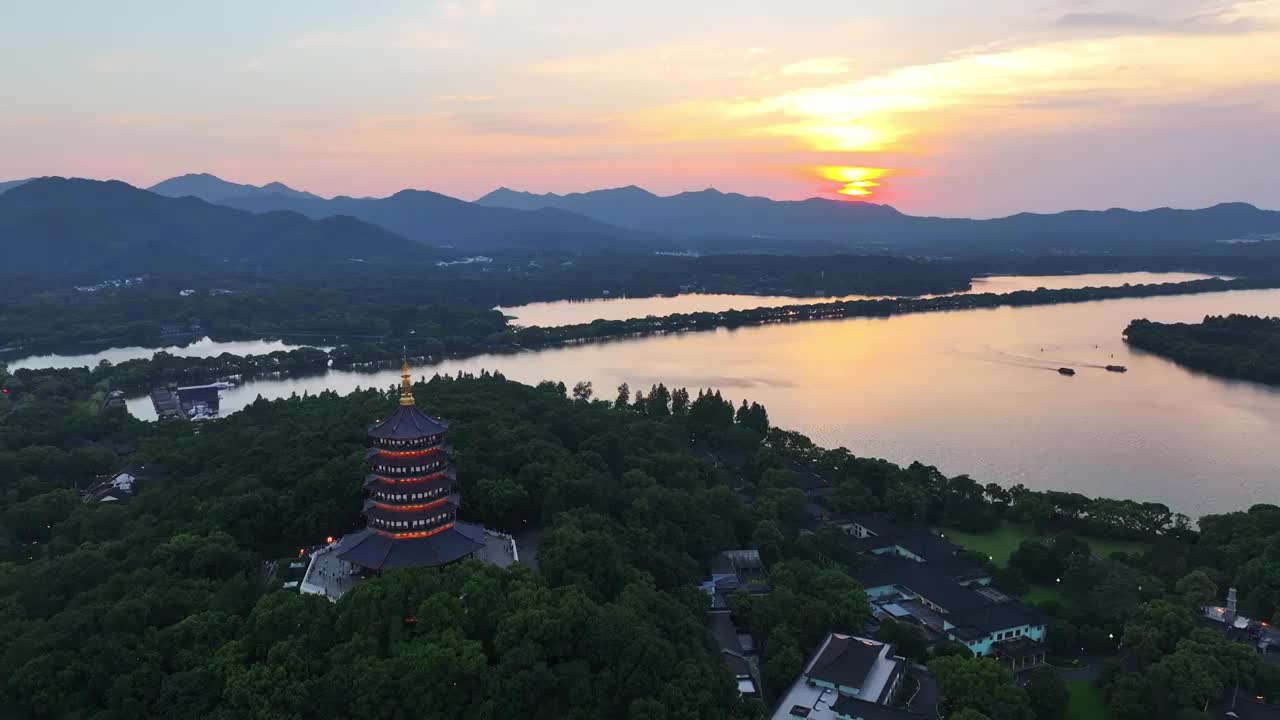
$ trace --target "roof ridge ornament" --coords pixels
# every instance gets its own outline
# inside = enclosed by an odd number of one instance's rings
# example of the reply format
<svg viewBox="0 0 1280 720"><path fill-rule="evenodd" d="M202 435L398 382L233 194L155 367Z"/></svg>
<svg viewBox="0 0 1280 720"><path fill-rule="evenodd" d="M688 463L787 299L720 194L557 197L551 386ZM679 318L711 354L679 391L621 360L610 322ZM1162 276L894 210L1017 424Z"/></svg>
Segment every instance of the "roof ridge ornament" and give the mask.
<svg viewBox="0 0 1280 720"><path fill-rule="evenodd" d="M413 395L409 365L407 361L407 350L402 363L400 401L400 406L411 406L415 405L415 399Z"/></svg>

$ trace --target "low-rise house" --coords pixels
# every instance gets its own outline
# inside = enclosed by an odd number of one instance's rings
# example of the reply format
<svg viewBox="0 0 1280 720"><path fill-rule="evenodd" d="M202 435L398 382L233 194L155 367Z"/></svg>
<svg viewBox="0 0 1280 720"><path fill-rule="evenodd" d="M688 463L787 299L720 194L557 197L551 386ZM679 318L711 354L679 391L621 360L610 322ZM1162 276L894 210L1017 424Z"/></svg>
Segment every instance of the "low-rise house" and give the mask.
<svg viewBox="0 0 1280 720"><path fill-rule="evenodd" d="M880 513L841 513L832 516L829 520L857 539L860 550L881 557L894 555L920 563L928 563L946 574L965 583L978 582L983 585L990 583L990 573L984 568L968 559L964 548L925 528L919 527L910 528L898 526L887 516Z"/></svg>
<svg viewBox="0 0 1280 720"><path fill-rule="evenodd" d="M135 485L139 480L155 478L163 474L163 469L159 465L132 464L115 473L98 477L95 483L81 493L84 502L118 502L126 500L135 493Z"/></svg>
<svg viewBox="0 0 1280 720"><path fill-rule="evenodd" d="M833 516L830 521L839 524L873 560L858 573L877 620L915 623L922 627L931 640L954 640L967 646L974 654L1001 658L1015 673L1044 664L1048 652L1043 645L1047 620L1037 611L990 587L990 572L967 557L963 548L924 528L906 528L896 525L888 516L878 513L846 513Z"/></svg>
<svg viewBox="0 0 1280 720"><path fill-rule="evenodd" d="M773 715L774 720L797 718L808 720L903 720L920 718L917 714L894 708L890 706L904 674L905 660L895 655L892 645L850 635L830 633L806 665L802 675L794 681Z"/></svg>
<svg viewBox="0 0 1280 720"><path fill-rule="evenodd" d="M812 498L824 496L830 492L831 486L827 480L819 475L811 471L801 469L797 471L797 482L796 487L802 491L806 496Z"/></svg>
<svg viewBox="0 0 1280 720"><path fill-rule="evenodd" d="M125 393L121 390L117 389L113 389L106 394L102 406L102 410L106 410L112 408L126 408L127 406Z"/></svg>
<svg viewBox="0 0 1280 720"><path fill-rule="evenodd" d="M744 697L760 697L760 684L757 669L751 660L755 653L755 642L750 632L736 626L729 612L725 611L714 611L707 614L707 624L720 649L722 661L733 675L739 692Z"/></svg>
<svg viewBox="0 0 1280 720"><path fill-rule="evenodd" d="M863 570L859 575L876 617L901 621L908 618L930 629L935 639L944 638L961 642L976 655L992 656L1005 660L1014 671L1022 671L1044 663L1047 652L1041 642L1045 638L1046 620L1040 612L976 581L960 581L928 563L914 561L899 557L888 557ZM1036 647L1028 646L1025 641L1031 641Z"/></svg>
<svg viewBox="0 0 1280 720"><path fill-rule="evenodd" d="M753 594L764 594L768 592L767 572L757 549L723 550L712 563L711 578L701 584L700 588L710 596L712 610L728 609L728 597L740 590Z"/></svg>

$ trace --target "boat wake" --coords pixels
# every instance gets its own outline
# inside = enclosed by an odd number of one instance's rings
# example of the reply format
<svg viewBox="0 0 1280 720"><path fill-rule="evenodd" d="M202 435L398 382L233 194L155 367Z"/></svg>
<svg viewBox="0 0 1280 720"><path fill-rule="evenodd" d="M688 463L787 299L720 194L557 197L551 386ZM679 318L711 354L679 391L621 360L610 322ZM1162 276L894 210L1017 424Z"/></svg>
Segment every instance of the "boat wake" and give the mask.
<svg viewBox="0 0 1280 720"><path fill-rule="evenodd" d="M1104 370L1108 369L1108 365L1040 355L1029 355L997 349L988 345L983 345L983 353L963 353L980 360L1013 366L1053 371L1058 372L1063 368L1084 368Z"/></svg>

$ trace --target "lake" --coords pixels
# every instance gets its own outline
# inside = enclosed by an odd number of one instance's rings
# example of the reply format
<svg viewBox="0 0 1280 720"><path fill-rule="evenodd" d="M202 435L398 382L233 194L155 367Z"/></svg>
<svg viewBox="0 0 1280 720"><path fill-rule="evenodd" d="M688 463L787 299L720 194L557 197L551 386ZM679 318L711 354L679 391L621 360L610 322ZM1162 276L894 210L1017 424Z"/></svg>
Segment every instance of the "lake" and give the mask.
<svg viewBox="0 0 1280 720"><path fill-rule="evenodd" d="M827 302L881 298L885 296L859 295L808 297L689 293L666 297L632 298L601 298L531 303L519 306L495 308L512 318L511 322L516 325L550 327L589 323L597 319L622 320L699 312L715 312ZM1057 289L1181 282L1212 277L1204 274L1173 272L1130 272L1040 276L994 276L974 278L971 293L1006 293L1020 290Z"/></svg>
<svg viewBox="0 0 1280 720"><path fill-rule="evenodd" d="M622 298L534 303L522 306L496 309L517 317L512 323L548 327L591 322L597 319L628 319L684 313L781 306L806 303L874 298L858 295L818 298L716 294L688 294L671 297ZM332 348L320 345L296 345L277 340L261 340L217 342L206 337L190 343L159 348L137 346L114 348L98 352L72 355L50 354L28 356L7 362L10 371L22 369L93 367L105 359L114 364L133 359L150 359L156 352L163 351L181 357L215 357L225 352L237 355L260 354L303 347ZM1049 276L994 276L974 279L972 291L1000 293L1043 287L1051 289L1187 281L1211 276L1192 273L1134 273L1086 274Z"/></svg>
<svg viewBox="0 0 1280 720"><path fill-rule="evenodd" d="M1244 313L1280 316L1280 290L1255 290L1042 306L955 311L797 323L673 335L454 360L415 369L414 375L499 370L514 381L591 381L599 397L612 399L620 382L647 392L651 384L717 388L736 402L745 397L766 404L773 424L803 432L826 447L845 446L856 454L906 463L918 459L952 475L966 472L979 481L1164 502L1193 516L1280 500L1280 389L1210 377L1125 346L1120 333L1132 318L1196 322L1206 314ZM331 389L344 394L358 387L395 385L398 370L371 374L333 371L314 378L252 381L224 393L223 413L235 411L259 396L273 398ZM154 417L147 398L134 398L129 409L142 418ZM1127 374L1106 372L1103 364L1127 365ZM1078 370L1073 378L1056 373L1064 365Z"/></svg>
<svg viewBox="0 0 1280 720"><path fill-rule="evenodd" d="M28 356L7 363L9 370L82 367L94 367L104 359L114 364L130 360L152 358L155 353L162 351L180 357L216 357L224 352L236 355L264 354L276 351L286 351L302 347L316 347L326 350L333 349L325 346L289 344L279 340L262 340L219 342L206 337L184 345L176 345L159 348L150 348L137 346L113 348L93 353L74 355L49 354Z"/></svg>

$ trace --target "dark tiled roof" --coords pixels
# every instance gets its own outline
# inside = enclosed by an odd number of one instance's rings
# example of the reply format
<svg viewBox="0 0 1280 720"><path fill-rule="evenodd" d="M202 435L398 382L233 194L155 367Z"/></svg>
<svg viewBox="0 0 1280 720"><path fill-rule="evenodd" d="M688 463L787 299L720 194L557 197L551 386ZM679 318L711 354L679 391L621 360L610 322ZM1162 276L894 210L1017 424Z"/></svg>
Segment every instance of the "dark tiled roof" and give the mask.
<svg viewBox="0 0 1280 720"><path fill-rule="evenodd" d="M367 529L344 536L337 550L338 556L341 560L373 570L398 567L427 566L444 565L464 558L483 548L483 529L466 523L456 522L451 528L427 537L407 539L393 539Z"/></svg>
<svg viewBox="0 0 1280 720"><path fill-rule="evenodd" d="M1037 626L1045 622L1043 615L1038 611L1017 601L990 603L964 611L954 613L948 618L956 625L975 629L985 635L990 633L1025 625Z"/></svg>
<svg viewBox="0 0 1280 720"><path fill-rule="evenodd" d="M811 472L801 470L797 472L798 477L796 486L801 490L807 492L817 491L826 489L830 487L830 483L822 477Z"/></svg>
<svg viewBox="0 0 1280 720"><path fill-rule="evenodd" d="M147 464L130 464L121 469L116 475L127 473L137 478L156 479L165 476L165 467L156 463L149 463Z"/></svg>
<svg viewBox="0 0 1280 720"><path fill-rule="evenodd" d="M896 546L897 542L891 537L878 535L874 535L863 538L857 539L853 541L854 546L859 550L865 552L869 552Z"/></svg>
<svg viewBox="0 0 1280 720"><path fill-rule="evenodd" d="M860 540L864 549L873 550L895 545L900 547L932 564L945 567L950 575L971 574L981 568L963 557L964 548L923 527L900 527L886 514L875 512L836 513L830 520L839 523L855 523L869 530L876 537Z"/></svg>
<svg viewBox="0 0 1280 720"><path fill-rule="evenodd" d="M400 405L390 416L374 425L368 431L369 437L387 440L409 440L422 438L443 433L448 427L447 423L429 416L413 405Z"/></svg>
<svg viewBox="0 0 1280 720"><path fill-rule="evenodd" d="M911 590L944 610L950 616L958 616L989 605L992 601L980 595L975 591L960 585L943 574L925 564L921 564L920 568L906 584ZM954 624L961 624L953 619Z"/></svg>
<svg viewBox="0 0 1280 720"><path fill-rule="evenodd" d="M865 588L871 588L889 585L902 584L912 577L920 564L913 561L895 556L883 557L876 558L866 566L856 572L855 577Z"/></svg>
<svg viewBox="0 0 1280 720"><path fill-rule="evenodd" d="M810 501L805 503L805 511L807 515L813 518L821 519L830 517L832 513L829 509L819 504Z"/></svg>
<svg viewBox="0 0 1280 720"><path fill-rule="evenodd" d="M219 387L211 385L204 385L200 386L195 386L181 387L177 388L177 392L183 406L199 402L203 402L212 408L217 408L220 400Z"/></svg>
<svg viewBox="0 0 1280 720"><path fill-rule="evenodd" d="M907 588L942 608L949 614L964 612L991 602L974 591L955 582L943 570L928 563L922 563L903 558L880 558L873 564L858 572L857 577L864 587L877 587L887 585L899 585Z"/></svg>
<svg viewBox="0 0 1280 720"><path fill-rule="evenodd" d="M966 642L971 642L980 640L990 633L984 633L972 627L957 627L947 631L960 640Z"/></svg>
<svg viewBox="0 0 1280 720"><path fill-rule="evenodd" d="M819 654L813 661L805 674L809 677L830 682L836 685L860 688L884 647L882 643L869 644L853 637L831 634Z"/></svg>
<svg viewBox="0 0 1280 720"><path fill-rule="evenodd" d="M764 572L764 567L758 550L754 549L723 550L713 562L712 569L713 574L752 574Z"/></svg>
<svg viewBox="0 0 1280 720"><path fill-rule="evenodd" d="M715 638L721 650L735 654L741 655L744 651L738 637L738 631L731 618L730 613L726 612L713 612L706 615L706 623Z"/></svg>
<svg viewBox="0 0 1280 720"><path fill-rule="evenodd" d="M894 558L878 558L876 563L860 571L857 576L864 587L877 587L887 585L898 585L920 596L944 610L945 619L958 627L950 631L962 638L977 639L993 632L1025 625L1039 625L1045 622L1043 615L1038 611L1017 601L997 602L980 594L971 588L960 585L943 570L930 563L920 563L906 559Z"/></svg>
<svg viewBox="0 0 1280 720"><path fill-rule="evenodd" d="M725 665L735 677L747 676L751 677L751 669L750 665L742 656L726 651L721 651L721 659Z"/></svg>
<svg viewBox="0 0 1280 720"><path fill-rule="evenodd" d="M924 716L916 713L847 696L842 696L830 707L836 714L861 720L923 720Z"/></svg>
<svg viewBox="0 0 1280 720"><path fill-rule="evenodd" d="M877 512L847 512L833 516L833 521L855 523L862 526L874 534L881 535L891 534L899 528L888 515Z"/></svg>
<svg viewBox="0 0 1280 720"><path fill-rule="evenodd" d="M963 551L961 547L945 539L926 529L919 528L892 532L891 535L897 543L909 551L931 563L940 563L952 561Z"/></svg>

